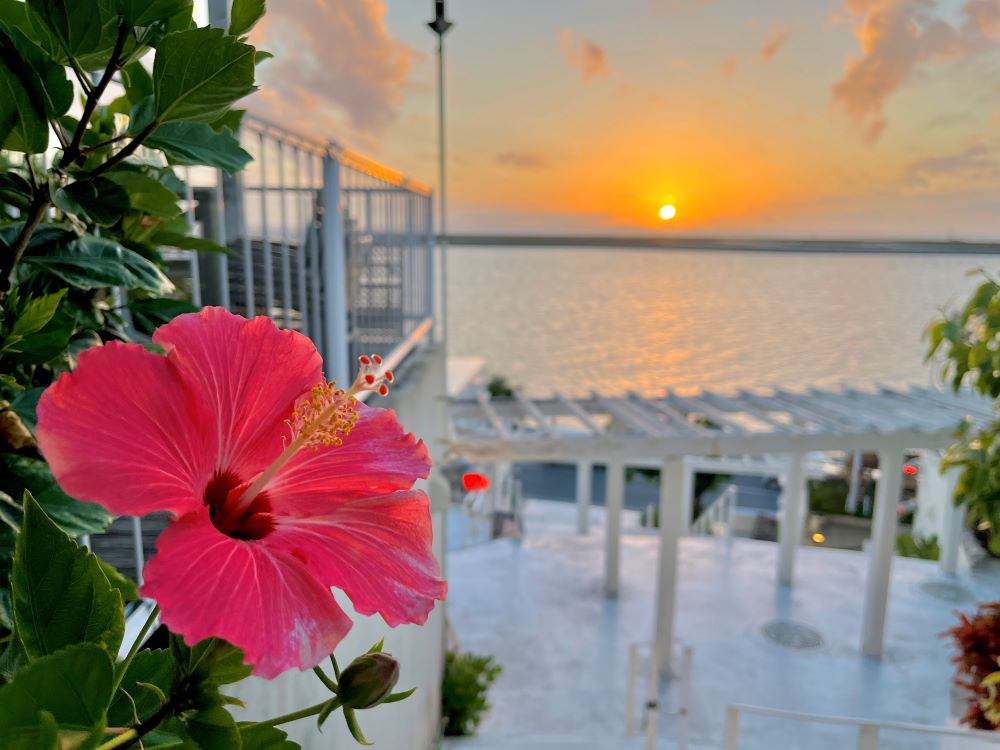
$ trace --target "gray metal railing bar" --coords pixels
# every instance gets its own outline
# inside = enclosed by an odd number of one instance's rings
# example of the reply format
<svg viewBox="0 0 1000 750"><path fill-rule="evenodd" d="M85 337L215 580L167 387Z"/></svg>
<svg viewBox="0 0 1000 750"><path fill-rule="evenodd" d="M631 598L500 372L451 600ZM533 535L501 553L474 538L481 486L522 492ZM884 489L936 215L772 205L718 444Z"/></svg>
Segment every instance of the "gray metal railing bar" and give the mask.
<svg viewBox="0 0 1000 750"><path fill-rule="evenodd" d="M285 157L285 145L283 141L278 141L278 195L281 203L279 213L281 221L281 247L280 251L283 321L285 328L291 328L292 295L288 217L287 207Z"/></svg>

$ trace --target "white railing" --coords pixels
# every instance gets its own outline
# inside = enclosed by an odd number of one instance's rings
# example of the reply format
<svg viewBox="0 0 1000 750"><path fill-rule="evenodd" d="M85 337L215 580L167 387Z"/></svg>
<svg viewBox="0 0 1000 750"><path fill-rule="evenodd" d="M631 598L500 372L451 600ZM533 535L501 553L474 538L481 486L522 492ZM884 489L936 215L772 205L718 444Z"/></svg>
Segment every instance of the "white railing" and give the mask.
<svg viewBox="0 0 1000 750"><path fill-rule="evenodd" d="M727 539L731 537L737 502L737 486L730 483L709 507L704 510L692 524L690 530L690 535L697 536L723 536Z"/></svg>
<svg viewBox="0 0 1000 750"><path fill-rule="evenodd" d="M644 650L648 656L648 671L646 685L646 696L641 715L641 727L645 733L647 750L656 750L657 720L661 713L662 707L659 700L660 662L653 642L636 642L629 645L628 660L628 673L626 685L626 699L625 734L630 738L635 732L637 683L639 678L640 653ZM674 709L665 715L676 718L676 750L688 750L688 718L692 695L693 651L691 646L679 640L674 640L674 646L680 659L672 659L670 663L678 665L669 675L678 681L677 699Z"/></svg>
<svg viewBox="0 0 1000 750"><path fill-rule="evenodd" d="M880 731L887 730L974 741L977 743L1000 744L1000 733L902 722L887 721L854 717L847 717L802 713L764 707L735 704L727 707L725 727L725 750L739 750L740 726L740 715L749 714L785 720L857 728L858 733L857 750L878 750Z"/></svg>

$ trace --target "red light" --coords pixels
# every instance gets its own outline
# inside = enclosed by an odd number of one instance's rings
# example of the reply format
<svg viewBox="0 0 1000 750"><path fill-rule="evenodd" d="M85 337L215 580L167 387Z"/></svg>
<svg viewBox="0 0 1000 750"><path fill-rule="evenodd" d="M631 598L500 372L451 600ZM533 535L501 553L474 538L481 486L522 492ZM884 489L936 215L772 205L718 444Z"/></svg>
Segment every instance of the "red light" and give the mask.
<svg viewBox="0 0 1000 750"><path fill-rule="evenodd" d="M903 468L903 473L910 476L914 476L918 474L918 467L911 465L905 465Z"/></svg>
<svg viewBox="0 0 1000 750"><path fill-rule="evenodd" d="M490 487L490 479L485 475L478 473L471 472L463 474L462 479L463 488L467 491L476 492L488 490Z"/></svg>

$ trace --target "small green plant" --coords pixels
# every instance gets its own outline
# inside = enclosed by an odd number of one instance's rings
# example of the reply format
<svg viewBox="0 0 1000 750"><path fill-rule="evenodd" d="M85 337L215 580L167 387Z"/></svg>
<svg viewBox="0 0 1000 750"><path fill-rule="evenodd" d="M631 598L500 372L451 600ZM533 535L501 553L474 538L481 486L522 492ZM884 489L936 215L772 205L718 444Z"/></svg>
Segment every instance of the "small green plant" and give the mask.
<svg viewBox="0 0 1000 750"><path fill-rule="evenodd" d="M502 667L496 663L492 657L468 653L448 652L446 656L442 688L442 712L444 723L444 735L449 736L465 736L474 734L483 716L491 707L487 700L487 694L490 687L502 672Z"/></svg>
<svg viewBox="0 0 1000 750"><path fill-rule="evenodd" d="M501 375L494 375L487 384L486 388L491 399L510 398L514 398L514 391L513 387L505 377Z"/></svg>
<svg viewBox="0 0 1000 750"><path fill-rule="evenodd" d="M925 537L915 537L911 534L904 533L897 535L896 544L897 552L900 556L928 560L938 560L940 556L940 545L936 535Z"/></svg>

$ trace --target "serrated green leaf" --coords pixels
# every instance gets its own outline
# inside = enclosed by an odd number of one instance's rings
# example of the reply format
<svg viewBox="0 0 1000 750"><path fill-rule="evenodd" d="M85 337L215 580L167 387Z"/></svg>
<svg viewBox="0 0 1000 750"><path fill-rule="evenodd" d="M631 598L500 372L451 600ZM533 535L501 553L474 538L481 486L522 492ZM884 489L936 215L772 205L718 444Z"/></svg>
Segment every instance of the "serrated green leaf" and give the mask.
<svg viewBox="0 0 1000 750"><path fill-rule="evenodd" d="M246 34L259 22L266 12L266 0L233 0L229 29L229 34L240 37Z"/></svg>
<svg viewBox="0 0 1000 750"><path fill-rule="evenodd" d="M39 331L26 337L17 343L16 348L18 353L16 357L20 363L39 364L49 361L65 350L76 328L76 319L74 313L65 305L58 307L52 319Z"/></svg>
<svg viewBox="0 0 1000 750"><path fill-rule="evenodd" d="M106 648L111 653L117 653L124 633L124 619L121 596L108 582L95 556L71 540L45 513L30 494L25 492L22 530L18 536L11 580L13 607L18 634L28 656L33 659L52 654L67 646L80 643L94 643Z"/></svg>
<svg viewBox="0 0 1000 750"><path fill-rule="evenodd" d="M138 330L151 335L156 328L167 323L178 315L191 312L197 312L198 308L186 300L179 300L168 298L156 298L154 299L141 299L130 301L129 308L133 316L133 322Z"/></svg>
<svg viewBox="0 0 1000 750"><path fill-rule="evenodd" d="M82 643L41 658L18 671L14 679L0 689L0 748L32 748L55 747L47 744L54 728L58 728L59 745L64 748L85 750L96 746L104 735L105 713L111 699L113 668L110 656L101 647ZM29 737L39 744L24 744ZM39 714L48 714L49 718L40 718Z"/></svg>
<svg viewBox="0 0 1000 750"><path fill-rule="evenodd" d="M128 726L148 718L160 708L163 702L163 696L170 692L173 670L173 663L167 650L142 650L137 652L122 679L119 692L115 697L108 712L108 723L113 726Z"/></svg>
<svg viewBox="0 0 1000 750"><path fill-rule="evenodd" d="M101 70L106 67L117 39L119 19L113 0L89 0L82 2L75 0L27 0L29 18L46 51L60 64L67 65L73 57L84 71Z"/></svg>
<svg viewBox="0 0 1000 750"><path fill-rule="evenodd" d="M125 576L110 564L100 559L98 561L102 571L111 587L119 592L123 602L134 601L140 598L135 582Z"/></svg>
<svg viewBox="0 0 1000 750"><path fill-rule="evenodd" d="M227 128L217 132L208 123L174 122L161 126L145 142L145 146L163 151L171 164L188 165L202 165L220 168L231 174L241 170L252 161L252 156L242 148L238 139Z"/></svg>
<svg viewBox="0 0 1000 750"><path fill-rule="evenodd" d="M193 0L117 0L118 12L127 19L130 25L142 27L148 26L158 22L164 24L178 16L186 14L189 18L193 8Z"/></svg>
<svg viewBox="0 0 1000 750"><path fill-rule="evenodd" d="M254 48L224 34L221 29L205 27L167 34L158 47L153 69L156 120L162 124L174 121L185 121L211 123L221 117L232 104L254 90Z"/></svg>
<svg viewBox="0 0 1000 750"><path fill-rule="evenodd" d="M173 285L155 264L109 239L86 235L63 244L55 244L30 249L22 261L25 265L41 268L74 286L85 289L93 289L118 286L128 289L141 289L160 295L167 295L173 291Z"/></svg>
<svg viewBox="0 0 1000 750"><path fill-rule="evenodd" d="M239 750L242 746L241 735L234 719L228 711L222 706L214 706L195 713L184 721L186 730L191 739L195 742L199 750Z"/></svg>

